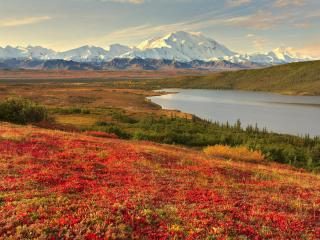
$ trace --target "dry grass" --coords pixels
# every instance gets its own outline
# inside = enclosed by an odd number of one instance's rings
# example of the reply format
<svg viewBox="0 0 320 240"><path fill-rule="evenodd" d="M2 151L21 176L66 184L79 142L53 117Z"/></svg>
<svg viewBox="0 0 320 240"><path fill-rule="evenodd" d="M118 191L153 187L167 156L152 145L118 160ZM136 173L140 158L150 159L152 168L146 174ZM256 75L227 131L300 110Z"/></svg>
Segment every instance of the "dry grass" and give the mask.
<svg viewBox="0 0 320 240"><path fill-rule="evenodd" d="M0 101L1 101L11 96L20 96L45 105L50 108L62 108L75 107L88 108L94 110L91 112L99 112L98 115L94 113L87 116L74 116L56 115L54 116L60 124L66 124L79 125L78 122L87 126L95 121L101 121L110 120L104 111L111 108L125 110L127 115L135 116L138 118L145 115L152 114L160 116L161 115L181 117L190 119L192 115L174 111L162 110L158 105L146 100L146 97L154 96L159 94L149 90L129 89L113 89L101 83L91 83L73 84L75 83L61 84L56 83L54 84L26 84L20 85L4 84L0 85L4 90L0 92Z"/></svg>
<svg viewBox="0 0 320 240"><path fill-rule="evenodd" d="M42 84L20 85L2 85L6 90L0 92L0 101L10 96L21 96L46 105L49 106L59 107L74 106L99 107L115 107L137 109L155 109L155 106L145 101L145 97L153 95L150 91L123 89L111 89L106 87L101 84L85 84L81 85L75 84L68 84L64 85L56 84Z"/></svg>
<svg viewBox="0 0 320 240"><path fill-rule="evenodd" d="M4 70L0 70L0 79L36 79L40 80L45 79L133 79L155 79L160 78L173 77L179 75L198 75L204 74L199 71L191 70L178 70L156 71L101 71L82 71L60 70L9 70L11 71Z"/></svg>
<svg viewBox="0 0 320 240"><path fill-rule="evenodd" d="M95 124L98 120L98 119L92 116L86 116L68 115L57 115L55 118L56 122L60 124L66 124L75 125L75 124L80 127L89 127Z"/></svg>

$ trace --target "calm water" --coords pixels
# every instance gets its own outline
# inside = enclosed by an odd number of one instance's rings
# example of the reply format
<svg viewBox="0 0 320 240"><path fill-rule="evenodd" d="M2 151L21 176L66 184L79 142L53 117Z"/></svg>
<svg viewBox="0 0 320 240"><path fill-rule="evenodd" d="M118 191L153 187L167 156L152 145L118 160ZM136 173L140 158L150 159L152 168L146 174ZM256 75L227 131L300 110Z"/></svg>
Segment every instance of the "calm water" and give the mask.
<svg viewBox="0 0 320 240"><path fill-rule="evenodd" d="M240 118L243 126L258 124L259 128L265 127L269 130L274 132L285 133L300 135L310 134L310 136L320 136L320 96L289 96L270 93L243 91L215 90L196 90L174 89L165 89L162 91L171 92L179 92L166 95L153 97L149 98L154 102L166 109L174 109L193 114L201 118L208 119L214 121L234 123Z"/></svg>

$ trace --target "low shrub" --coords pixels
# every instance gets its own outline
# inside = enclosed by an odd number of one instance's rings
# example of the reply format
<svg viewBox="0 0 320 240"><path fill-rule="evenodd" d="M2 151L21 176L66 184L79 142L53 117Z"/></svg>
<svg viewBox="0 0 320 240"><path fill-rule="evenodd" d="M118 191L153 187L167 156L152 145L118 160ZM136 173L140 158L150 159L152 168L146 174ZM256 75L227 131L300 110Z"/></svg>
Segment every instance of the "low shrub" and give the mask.
<svg viewBox="0 0 320 240"><path fill-rule="evenodd" d="M112 119L116 121L123 122L121 123L126 123L133 124L138 122L137 120L131 117L120 112L116 112L118 113L113 113L112 115Z"/></svg>
<svg viewBox="0 0 320 240"><path fill-rule="evenodd" d="M102 121L98 121L98 123L97 121L95 125L98 126L112 126L113 124L108 122Z"/></svg>
<svg viewBox="0 0 320 240"><path fill-rule="evenodd" d="M85 108L80 108L74 107L72 108L61 108L53 109L52 111L53 113L62 114L81 114L86 115L91 113L91 111L90 110Z"/></svg>
<svg viewBox="0 0 320 240"><path fill-rule="evenodd" d="M91 136L105 138L118 139L119 137L114 133L109 133L97 131L86 131L85 134Z"/></svg>
<svg viewBox="0 0 320 240"><path fill-rule="evenodd" d="M37 104L27 99L25 99L18 97L12 97L14 98L9 98L6 100L0 103L0 120L19 124L35 123L43 121L47 119L48 118L48 114L47 109L43 106Z"/></svg>
<svg viewBox="0 0 320 240"><path fill-rule="evenodd" d="M104 126L96 126L88 128L83 128L82 131L86 132L90 132L95 133L93 132L100 133L104 133L109 136L107 137L113 136L117 136L117 138L126 139L128 139L132 137L131 135L121 128L112 124ZM95 135L100 135L98 134L97 134Z"/></svg>

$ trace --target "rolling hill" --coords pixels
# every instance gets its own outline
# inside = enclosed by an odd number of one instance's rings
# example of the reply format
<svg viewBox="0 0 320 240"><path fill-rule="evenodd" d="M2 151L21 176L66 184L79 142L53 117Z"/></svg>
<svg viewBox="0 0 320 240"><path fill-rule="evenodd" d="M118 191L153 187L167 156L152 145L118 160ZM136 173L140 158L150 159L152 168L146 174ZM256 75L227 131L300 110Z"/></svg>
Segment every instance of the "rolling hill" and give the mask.
<svg viewBox="0 0 320 240"><path fill-rule="evenodd" d="M1 123L0 132L0 238L9 239L192 239L318 239L320 235L319 219L320 215L320 185L319 176L283 165L265 162L260 159L244 160L243 152L240 159L229 152L228 160L221 158L217 152L211 151L210 157L198 151L177 147L146 142L126 141L113 138L105 133L91 132L84 134L45 130L27 126L19 126Z"/></svg>

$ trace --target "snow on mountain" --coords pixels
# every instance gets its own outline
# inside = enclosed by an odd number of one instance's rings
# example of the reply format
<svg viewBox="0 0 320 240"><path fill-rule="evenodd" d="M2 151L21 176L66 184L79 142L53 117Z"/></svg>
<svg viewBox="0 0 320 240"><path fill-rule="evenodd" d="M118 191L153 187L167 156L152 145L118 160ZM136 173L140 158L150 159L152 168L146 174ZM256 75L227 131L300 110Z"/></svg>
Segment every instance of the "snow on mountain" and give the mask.
<svg viewBox="0 0 320 240"><path fill-rule="evenodd" d="M48 60L49 59L55 58L57 53L54 51L50 49L44 48L40 46L28 46L26 49L29 58L36 59Z"/></svg>
<svg viewBox="0 0 320 240"><path fill-rule="evenodd" d="M132 49L128 47L123 45L118 44L114 44L110 46L108 50L104 49L100 47L90 46L89 45L78 48L63 52L57 53L58 59L69 60L80 62L94 62L107 61L120 56L126 53Z"/></svg>
<svg viewBox="0 0 320 240"><path fill-rule="evenodd" d="M69 60L81 62L100 61L106 60L105 59L106 54L107 56L107 51L104 49L99 47L91 46L87 45L82 47L63 52L58 53L58 59Z"/></svg>
<svg viewBox="0 0 320 240"><path fill-rule="evenodd" d="M169 34L163 37L144 41L138 45L136 49L122 56L125 57L133 58L137 57L142 58L163 59L183 61L202 60L219 59L227 56L231 56L236 54L221 44L212 39L208 38L203 35L199 33L189 33L180 31Z"/></svg>
<svg viewBox="0 0 320 240"><path fill-rule="evenodd" d="M119 44L113 44L107 49L88 45L63 52L56 52L52 50L38 46L18 47L14 47L8 46L4 48L0 48L0 59L22 59L45 60L59 59L64 60L71 60L79 62L102 62L109 61L116 58L127 58L132 59L134 58L164 60L175 60L183 62L190 62L194 60L209 61L228 61L237 64L244 64L252 63L260 65L271 65L310 60L314 59L300 55L291 48L281 47L266 53L242 54L237 53L230 50L228 48L212 39L205 36L200 33L191 33L179 31L161 37L143 41L136 47L130 47Z"/></svg>
<svg viewBox="0 0 320 240"><path fill-rule="evenodd" d="M224 59L235 63L250 62L266 65L271 65L288 63L304 61L314 60L313 58L305 56L303 56L297 52L292 48L280 47L266 53L262 53L244 54L243 55L239 54L229 57L225 57Z"/></svg>
<svg viewBox="0 0 320 240"><path fill-rule="evenodd" d="M56 54L53 50L45 48L38 46L18 47L14 47L8 46L4 48L0 48L0 59L8 59L12 58L21 59L37 59L46 60L54 58Z"/></svg>
<svg viewBox="0 0 320 240"><path fill-rule="evenodd" d="M277 48L272 51L268 53L268 55L280 63L283 62L287 62L285 63L292 62L297 62L303 60L311 60L311 58L309 57L303 56L295 50L293 48L279 47L281 48Z"/></svg>
<svg viewBox="0 0 320 240"><path fill-rule="evenodd" d="M18 48L14 48L10 46L6 46L8 47L2 48L0 46L0 59L16 58L20 58L22 55L22 51Z"/></svg>
<svg viewBox="0 0 320 240"><path fill-rule="evenodd" d="M122 56L122 55L127 53L133 50L129 47L124 45L118 44L113 44L112 46L111 44L108 50L107 57L110 59L116 58Z"/></svg>
<svg viewBox="0 0 320 240"><path fill-rule="evenodd" d="M132 50L132 49L126 46L118 44L114 44L109 47L109 50L106 50L100 47L90 46L89 45L62 52L56 52L53 50L45 48L38 46L18 47L14 47L8 46L4 48L0 48L0 59L26 59L49 60L56 59L78 61L78 62L105 61L110 60L116 57L118 57Z"/></svg>

